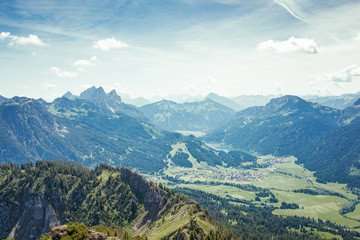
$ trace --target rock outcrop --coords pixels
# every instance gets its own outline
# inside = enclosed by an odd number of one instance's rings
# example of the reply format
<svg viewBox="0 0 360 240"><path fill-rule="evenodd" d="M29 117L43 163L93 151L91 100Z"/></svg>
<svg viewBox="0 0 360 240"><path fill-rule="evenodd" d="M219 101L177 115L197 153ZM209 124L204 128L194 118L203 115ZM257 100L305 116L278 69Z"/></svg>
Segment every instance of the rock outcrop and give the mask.
<svg viewBox="0 0 360 240"><path fill-rule="evenodd" d="M48 200L42 195L38 197L33 197L26 193L24 193L19 202L21 204L9 203L4 201L0 202L0 219L2 220L0 224L0 237L3 238L8 237L18 239L39 239L42 233L50 231L50 229L61 224L57 217L54 208L50 204Z"/></svg>

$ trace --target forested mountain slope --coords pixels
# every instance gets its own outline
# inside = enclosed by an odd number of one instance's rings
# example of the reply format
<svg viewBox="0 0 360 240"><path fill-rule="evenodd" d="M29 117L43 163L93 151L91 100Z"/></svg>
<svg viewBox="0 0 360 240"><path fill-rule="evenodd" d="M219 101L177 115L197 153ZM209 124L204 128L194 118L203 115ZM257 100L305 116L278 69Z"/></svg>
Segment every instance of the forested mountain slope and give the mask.
<svg viewBox="0 0 360 240"><path fill-rule="evenodd" d="M53 227L70 222L82 222L88 226L98 225L102 224L110 227L126 229L130 235L139 235L153 239L170 238L179 236L175 239L189 239L190 235L196 235L198 239L203 239L212 232L217 232L221 229L215 224L196 202L165 188L161 185L158 187L137 174L126 168L116 169L105 165L101 165L92 171L83 168L73 167L56 162L36 162L35 166L29 163L20 167L12 164L5 164L0 166L0 238L13 237L17 239L38 239L43 234L50 231ZM226 236L226 232L220 232L219 235Z"/></svg>

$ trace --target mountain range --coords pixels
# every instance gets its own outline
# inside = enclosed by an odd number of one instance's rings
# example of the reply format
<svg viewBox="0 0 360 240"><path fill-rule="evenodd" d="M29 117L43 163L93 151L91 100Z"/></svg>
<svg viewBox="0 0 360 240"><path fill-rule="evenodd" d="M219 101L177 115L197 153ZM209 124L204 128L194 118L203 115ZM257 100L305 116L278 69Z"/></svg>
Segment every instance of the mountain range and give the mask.
<svg viewBox="0 0 360 240"><path fill-rule="evenodd" d="M280 94L275 95L273 94L263 95L259 94L247 95L230 96L226 97L212 92L204 97L200 96L180 95L170 95L166 96L165 99L179 103L190 102L196 102L203 101L207 99L211 99L223 105L231 108L236 111L240 111L245 109L249 107L258 106L263 106L267 104L271 99L276 98L284 96ZM330 96L307 95L299 96L305 100L318 103L322 105L338 109L344 109L351 106L360 96L360 92L355 93L343 94L342 95L334 96L328 95ZM147 99L143 98L139 98L133 99L125 94L124 97L124 102L126 102L134 105L140 107L150 103L157 102L165 97L157 96Z"/></svg>
<svg viewBox="0 0 360 240"><path fill-rule="evenodd" d="M19 164L39 160L54 160L58 159L75 161L93 168L103 162L118 167L125 166L147 173L159 171L171 164L185 166L191 166L187 158L191 155L199 162L203 161L212 166L236 162L237 157L240 161L243 156L231 155L227 153L221 153L222 160L218 158L219 152L208 147L194 137L187 137L177 133L171 133L156 127L149 122L136 107L122 103L120 97L113 91L107 94L100 88L90 88L72 100L65 97L56 99L51 103L41 102L33 99L21 97L15 97L7 100L0 105L0 147L1 151L0 158L1 163L10 162ZM188 152L185 159L179 162L177 154L173 155L169 154L177 144L184 144ZM218 104L211 101L211 104Z"/></svg>
<svg viewBox="0 0 360 240"><path fill-rule="evenodd" d="M247 149L264 154L287 155L294 155L298 157L300 162L310 169L317 171L317 175L320 179L328 181L336 181L348 183L355 183L358 176L359 167L356 161L360 156L358 149L360 146L358 132L359 107L357 102L352 106L342 110L326 107L316 103L309 102L295 96L286 96L273 99L265 106L248 108L237 113L234 119L230 120L220 128L210 132L204 138L205 140L224 144L239 148ZM342 166L336 171L342 171L342 174L328 174L332 168Z"/></svg>
<svg viewBox="0 0 360 240"><path fill-rule="evenodd" d="M360 92L356 92L358 93L347 94L343 94L338 96L304 96L303 98L307 100L312 102L316 102L322 105L332 107L332 108L343 109L350 107L354 104L354 102L360 98Z"/></svg>
<svg viewBox="0 0 360 240"><path fill-rule="evenodd" d="M227 121L235 115L235 111L230 108L210 99L206 99L205 101L199 102L190 102L181 104L166 100L162 100L162 101L143 106L140 109L144 114L148 118L157 126L163 129L170 131L186 130L187 131L206 131L214 128Z"/></svg>

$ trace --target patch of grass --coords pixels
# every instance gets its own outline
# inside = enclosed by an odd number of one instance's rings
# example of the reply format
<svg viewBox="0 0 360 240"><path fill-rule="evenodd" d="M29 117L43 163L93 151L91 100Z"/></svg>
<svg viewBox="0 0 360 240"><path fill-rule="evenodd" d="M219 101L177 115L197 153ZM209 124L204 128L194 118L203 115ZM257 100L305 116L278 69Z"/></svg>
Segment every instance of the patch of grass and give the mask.
<svg viewBox="0 0 360 240"><path fill-rule="evenodd" d="M286 190L291 190L300 189L304 188L311 187L310 183L309 183L305 180L296 178L291 176L278 173L272 173L263 179L254 182L254 185L259 187L273 189L273 188L277 189Z"/></svg>
<svg viewBox="0 0 360 240"><path fill-rule="evenodd" d="M353 212L346 214L346 216L354 219L360 220L360 204L357 204L355 210Z"/></svg>
<svg viewBox="0 0 360 240"><path fill-rule="evenodd" d="M320 218L324 220L328 220L342 225L346 225L350 227L354 227L360 225L360 223L343 217L339 215L338 210L341 209L342 205L349 202L346 199L334 196L322 195L311 195L300 193L289 192L283 191L273 191L280 202L296 203L299 204L300 209L277 209L272 212L275 214L289 216L294 216L294 215L314 218L315 219Z"/></svg>
<svg viewBox="0 0 360 240"><path fill-rule="evenodd" d="M177 214L173 215L171 213L167 215L162 219L158 220L157 224L154 225L156 226L160 226L150 229L150 235L148 238L149 240L154 239L154 240L159 239L170 234L190 222L191 218L189 214L189 208L188 206L183 206L179 211L178 209Z"/></svg>

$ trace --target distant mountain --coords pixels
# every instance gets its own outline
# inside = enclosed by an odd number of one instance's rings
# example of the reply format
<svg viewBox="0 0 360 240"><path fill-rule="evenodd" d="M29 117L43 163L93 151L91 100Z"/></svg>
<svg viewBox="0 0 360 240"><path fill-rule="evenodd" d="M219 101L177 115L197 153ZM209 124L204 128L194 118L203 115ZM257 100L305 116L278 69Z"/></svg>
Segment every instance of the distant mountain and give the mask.
<svg viewBox="0 0 360 240"><path fill-rule="evenodd" d="M337 127L338 123L341 118L341 110L324 107L318 104L308 102L298 97L290 95L273 99L265 106L261 107L251 107L237 113L236 117L221 127L209 133L205 138L207 141L220 142L245 149L250 149L265 154L270 154L291 155L295 153L300 146L307 144L309 140L320 136L325 132Z"/></svg>
<svg viewBox="0 0 360 240"><path fill-rule="evenodd" d="M39 160L54 160L58 159L75 161L90 167L95 167L101 163L106 163L115 166L127 166L143 172L152 173L165 168L170 164L192 167L188 160L190 154L199 162L206 162L211 166L240 162L243 157L238 155L234 157L224 152L222 161L217 160L220 153L206 146L195 138L182 136L181 134L168 132L159 129L146 121L119 112L115 113L108 108L102 107L91 102L81 99L70 100L64 97L56 99L51 103L44 105L33 99L14 97L0 105L0 163L10 162L19 164ZM169 154L178 143L188 147L188 153L173 155ZM199 155L198 151L204 153ZM181 154L181 160L178 159Z"/></svg>
<svg viewBox="0 0 360 240"><path fill-rule="evenodd" d="M8 99L0 95L0 104L6 101Z"/></svg>
<svg viewBox="0 0 360 240"><path fill-rule="evenodd" d="M210 93L204 98L206 99L210 99L221 104L230 108L236 111L242 110L243 108L238 104L232 100L228 98L221 96L218 95L214 93Z"/></svg>
<svg viewBox="0 0 360 240"><path fill-rule="evenodd" d="M345 125L350 124L355 122L360 121L360 97L358 100L354 102L354 104L346 108L342 111L342 121L343 125Z"/></svg>
<svg viewBox="0 0 360 240"><path fill-rule="evenodd" d="M304 96L304 100L305 99L312 102L316 102L322 105L334 108L340 109L344 109L351 106L359 97L360 99L360 92L356 92L358 93L350 94L345 94L338 96L323 96L325 97L317 96Z"/></svg>
<svg viewBox="0 0 360 240"><path fill-rule="evenodd" d="M71 222L81 222L89 226L97 225L96 229L106 228L104 225L114 228L121 228L120 235L126 236L125 231L130 235L138 235L152 239L193 239L190 237L195 235L197 239L203 239L210 234L210 230L219 237L225 237L225 233L220 231L219 227L195 201L189 199L183 195L177 194L161 185L157 187L154 183L149 182L140 175L126 168L118 169L112 168L106 165L101 165L92 171L83 168L73 167L56 162L38 162L34 165L29 163L20 167L12 164L0 165L0 177L7 181L0 181L0 239L9 238L32 240L39 239L41 235L46 233L57 226ZM63 225L63 234L70 234ZM81 226L75 225L74 231ZM52 230L59 233L59 228ZM57 240L62 236L58 235Z"/></svg>
<svg viewBox="0 0 360 240"><path fill-rule="evenodd" d="M63 97L67 98L71 100L75 100L75 99L79 97L75 95L74 95L69 91L65 93L62 97Z"/></svg>
<svg viewBox="0 0 360 240"><path fill-rule="evenodd" d="M100 107L90 102L79 99L72 101L66 98L57 99L49 105L45 106L32 99L15 97L0 105L0 133L2 154L0 156L0 162L10 162L21 163L44 159L49 160L60 159L80 162L87 166L95 166L101 163L108 163L118 166L129 166L147 171L151 171L162 168L164 164L162 154L173 139L179 138L180 134L172 134L159 130L148 124L132 117L121 113L113 113L109 109Z"/></svg>
<svg viewBox="0 0 360 240"><path fill-rule="evenodd" d="M230 99L236 103L239 107L238 109L241 110L251 107L256 106L263 106L271 100L271 99L277 97L273 95L242 95L235 97L231 97Z"/></svg>
<svg viewBox="0 0 360 240"><path fill-rule="evenodd" d="M120 96L118 95L117 94L115 90L113 90L107 94L106 93L102 87L96 88L97 87L92 87L82 92L78 98L78 99L82 99L93 103L98 106L102 108L106 108L113 112L114 113L118 112L119 113L123 113L130 116L134 117L143 118L143 114L135 107L131 105L123 103Z"/></svg>
<svg viewBox="0 0 360 240"><path fill-rule="evenodd" d="M139 109L144 113L144 115L148 118L157 126L166 130L173 131L181 130L194 131L205 131L218 126L234 116L235 112L234 110L210 99L208 99L202 102L194 102L181 104L165 100L144 106Z"/></svg>
<svg viewBox="0 0 360 240"><path fill-rule="evenodd" d="M127 97L123 97L123 102L129 104L133 105L137 107L141 107L145 105L152 103L146 99L142 97L135 98Z"/></svg>

